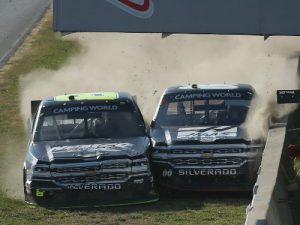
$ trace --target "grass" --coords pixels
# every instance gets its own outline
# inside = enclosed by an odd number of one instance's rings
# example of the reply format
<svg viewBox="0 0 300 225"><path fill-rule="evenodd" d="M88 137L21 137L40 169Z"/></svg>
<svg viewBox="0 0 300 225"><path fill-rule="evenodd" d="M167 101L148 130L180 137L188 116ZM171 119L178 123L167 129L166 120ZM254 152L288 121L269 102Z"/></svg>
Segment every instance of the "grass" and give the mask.
<svg viewBox="0 0 300 225"><path fill-rule="evenodd" d="M79 210L62 210L46 209L39 207L31 207L14 200L8 200L1 196L0 209L0 216L1 220L0 224L22 224L26 225L59 224L105 224L110 225L133 224L141 225L150 224L160 224L164 225L169 224L191 224L210 225L214 224L221 225L238 225L243 224L245 210L244 205L246 202L243 195L232 198L221 196L202 197L197 195L195 196L185 196L181 195L174 198L165 198L156 203L148 205L126 207L108 208L99 208Z"/></svg>
<svg viewBox="0 0 300 225"><path fill-rule="evenodd" d="M237 225L244 224L245 218L245 210L246 206L250 201L250 197L239 194L220 194L216 195L198 194L178 194L170 197L163 197L159 202L147 205L126 207L110 208L99 208L79 210L62 210L48 209L36 206L30 206L25 204L20 200L15 200L10 198L2 191L0 194L0 225L13 224L31 225L54 224L106 224L110 225L133 224L142 224L140 225L153 224L175 224L224 225ZM26 50L21 55L11 62L5 70L0 73L0 130L1 134L0 147L0 157L7 150L5 146L6 140L20 140L19 146L24 149L26 148L26 133L23 127L23 122L19 114L19 80L20 76L36 69L43 68L55 70L59 69L70 57L80 51L80 47L77 42L63 40L59 38L51 30L51 22L49 19L36 34L29 44L30 51ZM6 173L2 171L0 166L0 173Z"/></svg>

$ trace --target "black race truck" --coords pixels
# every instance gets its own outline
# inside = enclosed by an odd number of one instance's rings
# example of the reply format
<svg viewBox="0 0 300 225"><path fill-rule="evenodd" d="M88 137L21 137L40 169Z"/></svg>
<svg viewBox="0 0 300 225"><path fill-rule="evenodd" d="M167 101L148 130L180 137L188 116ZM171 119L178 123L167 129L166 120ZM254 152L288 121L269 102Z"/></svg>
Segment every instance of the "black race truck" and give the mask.
<svg viewBox="0 0 300 225"><path fill-rule="evenodd" d="M158 197L153 188L153 178L149 165L149 155L151 143L146 131L145 123L139 109L132 96L122 92L103 92L99 93L89 93L65 95L47 98L41 101L32 101L32 114L29 122L30 136L28 151L23 170L25 202L48 206L63 207L121 205L134 204L156 201Z"/></svg>
<svg viewBox="0 0 300 225"><path fill-rule="evenodd" d="M170 87L166 89L161 99L155 115L151 124L151 136L153 144L153 151L151 159L154 177L159 187L163 186L175 189L207 191L251 191L256 180L264 146L262 142L258 140L251 140L246 137L245 127L241 126L245 121L251 102L255 94L254 90L250 85L242 84L215 84L201 85L193 84L195 85Z"/></svg>

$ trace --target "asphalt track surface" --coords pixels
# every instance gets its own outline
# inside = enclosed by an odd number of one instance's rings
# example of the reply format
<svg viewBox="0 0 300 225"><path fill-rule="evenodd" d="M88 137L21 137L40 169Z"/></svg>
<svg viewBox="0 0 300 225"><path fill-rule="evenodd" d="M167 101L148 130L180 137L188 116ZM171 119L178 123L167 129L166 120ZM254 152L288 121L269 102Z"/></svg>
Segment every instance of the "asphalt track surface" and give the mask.
<svg viewBox="0 0 300 225"><path fill-rule="evenodd" d="M39 19L42 15L45 10L50 4L51 0L0 0L0 67L2 67L9 58L15 51L22 42L33 26Z"/></svg>

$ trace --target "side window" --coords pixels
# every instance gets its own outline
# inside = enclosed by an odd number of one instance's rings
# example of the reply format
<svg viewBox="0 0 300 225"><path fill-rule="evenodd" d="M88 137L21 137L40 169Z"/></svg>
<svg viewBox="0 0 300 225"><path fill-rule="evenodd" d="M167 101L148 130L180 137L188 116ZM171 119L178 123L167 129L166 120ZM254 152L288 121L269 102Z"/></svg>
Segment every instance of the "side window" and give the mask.
<svg viewBox="0 0 300 225"><path fill-rule="evenodd" d="M184 101L180 102L173 102L169 103L167 111L167 115L181 115L192 114L192 101Z"/></svg>
<svg viewBox="0 0 300 225"><path fill-rule="evenodd" d="M178 113L177 108L178 102L171 102L173 103L169 103L167 111L167 115L177 115Z"/></svg>
<svg viewBox="0 0 300 225"><path fill-rule="evenodd" d="M73 137L81 137L84 133L85 129L84 124L84 119L80 118L81 119L68 119L67 115L57 115L55 116L48 116L43 118L43 120L42 124L40 128L39 136L40 140L56 140L67 137L70 135Z"/></svg>
<svg viewBox="0 0 300 225"><path fill-rule="evenodd" d="M55 119L60 132L61 132L62 136L64 136L68 134L68 132L72 132L72 135L75 136L81 136L84 131L84 120L83 118L73 119L69 119L66 114L62 115L59 115L55 116Z"/></svg>
<svg viewBox="0 0 300 225"><path fill-rule="evenodd" d="M53 126L53 118L51 117L45 117L43 123L42 127L43 126L44 127Z"/></svg>
<svg viewBox="0 0 300 225"><path fill-rule="evenodd" d="M166 117L162 125L167 124L169 124L173 126L182 126L186 125L188 119L192 113L192 102L190 101L183 101L181 102L173 102L168 104L167 112Z"/></svg>
<svg viewBox="0 0 300 225"><path fill-rule="evenodd" d="M44 117L43 119L42 126L40 128L39 136L40 140L55 140L59 138L59 134L57 129L55 125L54 124L54 118L49 116L50 117Z"/></svg>

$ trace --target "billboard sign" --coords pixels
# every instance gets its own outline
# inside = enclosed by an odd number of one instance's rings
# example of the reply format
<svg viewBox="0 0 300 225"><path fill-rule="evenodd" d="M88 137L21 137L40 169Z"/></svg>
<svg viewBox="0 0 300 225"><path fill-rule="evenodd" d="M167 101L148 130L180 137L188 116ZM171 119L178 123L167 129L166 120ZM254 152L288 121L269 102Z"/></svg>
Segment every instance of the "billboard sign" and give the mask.
<svg viewBox="0 0 300 225"><path fill-rule="evenodd" d="M149 18L153 15L154 9L154 5L152 0L144 0L137 2L138 1L126 0L105 0L108 2L114 5L124 11L136 17L141 18Z"/></svg>
<svg viewBox="0 0 300 225"><path fill-rule="evenodd" d="M277 102L278 104L295 103L300 103L300 90L277 90Z"/></svg>
<svg viewBox="0 0 300 225"><path fill-rule="evenodd" d="M136 32L171 33L201 33L224 34L242 34L265 35L300 35L300 25L299 27L300 15L299 11L300 5L300 0L192 0L53 0L54 4L53 17L54 18L53 27L54 31L69 32Z"/></svg>

